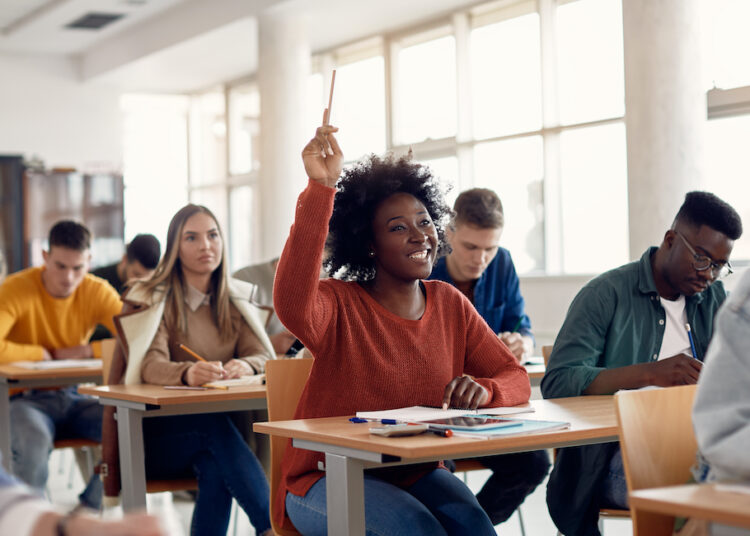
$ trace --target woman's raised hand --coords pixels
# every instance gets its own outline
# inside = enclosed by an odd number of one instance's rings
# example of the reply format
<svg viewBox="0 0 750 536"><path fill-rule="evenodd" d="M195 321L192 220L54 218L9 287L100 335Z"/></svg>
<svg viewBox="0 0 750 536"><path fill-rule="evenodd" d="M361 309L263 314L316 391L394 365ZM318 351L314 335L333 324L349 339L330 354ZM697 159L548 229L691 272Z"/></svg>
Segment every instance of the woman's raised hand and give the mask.
<svg viewBox="0 0 750 536"><path fill-rule="evenodd" d="M315 136L307 143L302 152L302 157L306 172L309 178L325 186L334 187L339 177L342 167L343 155L334 134L339 129L325 124L317 128ZM327 109L324 115L324 124L327 112Z"/></svg>

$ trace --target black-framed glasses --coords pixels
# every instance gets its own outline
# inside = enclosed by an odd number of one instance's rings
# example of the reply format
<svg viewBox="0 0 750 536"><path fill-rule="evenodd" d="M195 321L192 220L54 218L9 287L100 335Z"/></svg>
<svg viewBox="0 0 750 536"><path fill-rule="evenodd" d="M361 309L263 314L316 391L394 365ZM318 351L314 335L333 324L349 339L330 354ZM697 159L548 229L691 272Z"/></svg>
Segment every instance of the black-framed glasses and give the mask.
<svg viewBox="0 0 750 536"><path fill-rule="evenodd" d="M693 257L692 267L697 271L704 271L710 268L712 275L716 280L727 276L733 273L729 262L723 263L714 262L712 258L705 255L701 255L697 253L692 245L688 241L678 230L673 231L681 238Z"/></svg>

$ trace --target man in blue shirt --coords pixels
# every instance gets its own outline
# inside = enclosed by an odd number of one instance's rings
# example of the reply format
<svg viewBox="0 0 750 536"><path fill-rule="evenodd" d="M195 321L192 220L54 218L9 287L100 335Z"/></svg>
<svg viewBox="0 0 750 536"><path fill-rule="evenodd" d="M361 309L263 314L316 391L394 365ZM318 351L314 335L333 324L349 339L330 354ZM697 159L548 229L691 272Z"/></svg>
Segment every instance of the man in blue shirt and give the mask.
<svg viewBox="0 0 750 536"><path fill-rule="evenodd" d="M696 383L713 330L714 316L726 297L720 277L731 272L728 260L735 240L743 234L740 217L732 207L714 195L706 192L689 192L659 247L651 247L636 261L602 274L587 284L574 299L558 334L541 387L544 398L611 394L621 389L634 389L650 386L665 387ZM562 533L584 536L599 535L597 524L599 508L627 508L627 491L618 443L560 449L548 484L547 501L551 517Z"/></svg>
<svg viewBox="0 0 750 536"><path fill-rule="evenodd" d="M473 303L478 312L519 361L532 350L534 344L529 319L524 312L524 300L520 293L518 277L509 252L499 246L504 224L504 216L501 202L496 193L488 189L475 188L461 193L454 204L454 224L445 232L452 249L451 253L437 261L430 278L445 281L454 285ZM545 450L480 458L481 462L494 472L477 495L477 499L495 525L508 519L525 498L543 481L549 468L549 459Z"/></svg>

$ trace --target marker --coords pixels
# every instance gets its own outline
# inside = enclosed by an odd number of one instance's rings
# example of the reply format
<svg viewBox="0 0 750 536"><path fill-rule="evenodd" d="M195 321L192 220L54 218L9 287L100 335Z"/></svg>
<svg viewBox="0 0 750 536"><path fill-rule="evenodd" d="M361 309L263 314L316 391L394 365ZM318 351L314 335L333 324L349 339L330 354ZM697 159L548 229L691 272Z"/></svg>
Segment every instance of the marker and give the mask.
<svg viewBox="0 0 750 536"><path fill-rule="evenodd" d="M694 341L692 334L691 327L689 323L686 323L685 326L688 336L690 344L692 356L694 359L698 360L698 358Z"/></svg>
<svg viewBox="0 0 750 536"><path fill-rule="evenodd" d="M453 436L453 432L451 429L447 429L432 427L428 427L427 431L435 434L439 436L448 438Z"/></svg>

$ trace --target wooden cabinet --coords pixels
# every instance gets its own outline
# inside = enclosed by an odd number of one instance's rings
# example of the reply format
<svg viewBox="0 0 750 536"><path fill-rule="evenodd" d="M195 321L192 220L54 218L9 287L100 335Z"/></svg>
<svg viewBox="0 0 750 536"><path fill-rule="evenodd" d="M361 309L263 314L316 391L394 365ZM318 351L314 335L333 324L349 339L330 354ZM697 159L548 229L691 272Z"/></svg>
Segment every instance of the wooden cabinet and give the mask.
<svg viewBox="0 0 750 536"><path fill-rule="evenodd" d="M22 268L42 264L42 250L46 249L49 230L58 220L71 219L84 223L92 233L92 266L100 266L118 261L124 252L123 180L121 174L85 174L66 170L40 171L26 170L19 179L18 174L13 179L2 176L3 188L21 182L20 192L14 189L13 211L6 218L6 204L2 205L0 240L7 236L7 240L0 243L6 253L9 272L16 271ZM14 246L15 252L5 245L5 241ZM0 202L5 203L5 198L0 196Z"/></svg>

